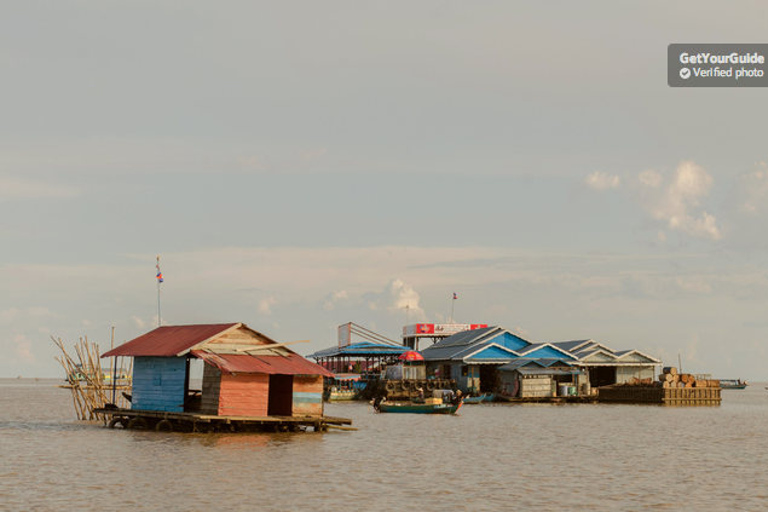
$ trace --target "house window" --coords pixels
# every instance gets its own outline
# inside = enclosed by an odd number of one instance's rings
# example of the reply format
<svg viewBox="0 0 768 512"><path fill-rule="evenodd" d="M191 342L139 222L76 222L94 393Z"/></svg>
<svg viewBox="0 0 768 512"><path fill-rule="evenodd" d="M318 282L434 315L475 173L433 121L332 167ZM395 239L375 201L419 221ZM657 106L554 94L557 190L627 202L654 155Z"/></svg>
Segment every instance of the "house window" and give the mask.
<svg viewBox="0 0 768 512"><path fill-rule="evenodd" d="M469 366L467 365L462 365L461 368L461 376L463 377L467 377L469 374Z"/></svg>

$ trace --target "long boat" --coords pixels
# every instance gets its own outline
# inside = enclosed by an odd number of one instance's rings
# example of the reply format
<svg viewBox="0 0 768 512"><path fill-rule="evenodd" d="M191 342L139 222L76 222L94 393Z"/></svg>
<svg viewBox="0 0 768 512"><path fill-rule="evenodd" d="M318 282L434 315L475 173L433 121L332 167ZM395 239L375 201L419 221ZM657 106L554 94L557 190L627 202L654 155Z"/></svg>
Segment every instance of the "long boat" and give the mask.
<svg viewBox="0 0 768 512"><path fill-rule="evenodd" d="M740 379L721 379L720 382L721 389L745 389L749 383Z"/></svg>
<svg viewBox="0 0 768 512"><path fill-rule="evenodd" d="M378 405L380 413L408 413L431 414L454 414L463 406L463 401L456 404L447 404L445 403L433 404L406 402L382 402Z"/></svg>
<svg viewBox="0 0 768 512"><path fill-rule="evenodd" d="M475 404L489 402L493 402L495 399L495 394L491 393L485 393L479 396L475 396L465 397L463 400L464 403L471 404Z"/></svg>

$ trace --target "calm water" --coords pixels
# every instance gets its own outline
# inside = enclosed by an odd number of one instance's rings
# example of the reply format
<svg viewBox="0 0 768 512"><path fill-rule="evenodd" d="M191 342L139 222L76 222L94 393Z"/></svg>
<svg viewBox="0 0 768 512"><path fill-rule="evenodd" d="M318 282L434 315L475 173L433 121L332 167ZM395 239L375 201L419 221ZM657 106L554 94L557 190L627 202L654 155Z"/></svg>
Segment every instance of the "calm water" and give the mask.
<svg viewBox="0 0 768 512"><path fill-rule="evenodd" d="M69 392L55 387L55 380L0 380L0 510L278 510L415 510L681 510L768 510L768 391L758 382L743 391L723 391L723 406L711 408L669 408L654 406L594 405L479 405L463 407L459 416L375 414L363 403L327 405L327 414L352 418L359 431L330 433L205 435L110 430L102 426L74 421Z"/></svg>

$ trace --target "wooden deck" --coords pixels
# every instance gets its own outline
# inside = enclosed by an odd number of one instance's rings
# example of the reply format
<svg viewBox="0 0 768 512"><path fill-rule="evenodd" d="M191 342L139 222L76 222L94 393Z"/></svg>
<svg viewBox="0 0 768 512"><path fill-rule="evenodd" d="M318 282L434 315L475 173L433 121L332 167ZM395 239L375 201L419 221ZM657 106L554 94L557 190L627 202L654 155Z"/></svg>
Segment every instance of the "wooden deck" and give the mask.
<svg viewBox="0 0 768 512"><path fill-rule="evenodd" d="M637 386L621 385L609 387L599 388L598 401L608 403L624 403L673 405L696 406L719 406L721 402L721 387L666 388L647 386Z"/></svg>
<svg viewBox="0 0 768 512"><path fill-rule="evenodd" d="M351 426L352 420L345 418L326 416L223 416L181 412L150 411L114 408L101 408L93 411L110 418L108 425L111 429L118 426L125 428L138 429L151 429L159 431L200 432L296 432L311 429L320 433L329 429L348 430L357 430Z"/></svg>
<svg viewBox="0 0 768 512"><path fill-rule="evenodd" d="M597 396L565 396L543 397L507 397L499 394L496 398L495 402L520 404L529 403L548 403L552 404L573 403L593 403L597 401ZM490 402L482 402L486 404Z"/></svg>

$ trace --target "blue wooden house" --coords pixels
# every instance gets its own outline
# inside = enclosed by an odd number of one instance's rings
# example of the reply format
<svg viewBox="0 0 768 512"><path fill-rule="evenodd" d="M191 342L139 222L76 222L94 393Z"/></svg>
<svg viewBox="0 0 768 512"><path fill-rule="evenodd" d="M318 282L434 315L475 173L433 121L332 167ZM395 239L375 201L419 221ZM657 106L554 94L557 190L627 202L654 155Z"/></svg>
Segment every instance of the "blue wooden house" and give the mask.
<svg viewBox="0 0 768 512"><path fill-rule="evenodd" d="M180 413L187 412L223 416L323 416L322 396L323 378L332 376L331 372L291 351L290 349L241 323L229 323L159 327L106 353L102 357L127 356L134 357L131 410ZM202 389L190 389L190 362L199 359L203 362Z"/></svg>

